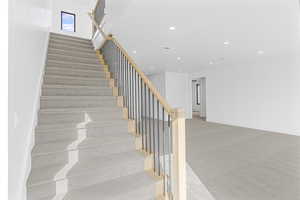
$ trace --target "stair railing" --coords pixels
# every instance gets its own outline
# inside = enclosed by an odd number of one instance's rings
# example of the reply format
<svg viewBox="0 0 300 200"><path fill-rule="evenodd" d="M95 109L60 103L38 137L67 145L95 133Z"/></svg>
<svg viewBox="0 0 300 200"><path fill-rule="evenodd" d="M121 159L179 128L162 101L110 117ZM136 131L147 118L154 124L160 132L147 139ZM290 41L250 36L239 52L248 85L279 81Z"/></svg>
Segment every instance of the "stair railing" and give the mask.
<svg viewBox="0 0 300 200"><path fill-rule="evenodd" d="M160 177L163 181L163 187L162 192L165 199L186 200L186 169L185 165L186 161L185 142L185 119L183 109L173 109L160 94L151 82L135 63L116 39L111 35L107 36L99 26L94 18L94 14L90 14L92 20L94 25L103 36L105 41L99 51L109 70L114 81L114 86L118 88L118 96L123 96L123 105L127 110L128 118L132 123L134 127L134 132L139 139L139 150L146 153L149 165L147 170L151 170L155 176Z"/></svg>

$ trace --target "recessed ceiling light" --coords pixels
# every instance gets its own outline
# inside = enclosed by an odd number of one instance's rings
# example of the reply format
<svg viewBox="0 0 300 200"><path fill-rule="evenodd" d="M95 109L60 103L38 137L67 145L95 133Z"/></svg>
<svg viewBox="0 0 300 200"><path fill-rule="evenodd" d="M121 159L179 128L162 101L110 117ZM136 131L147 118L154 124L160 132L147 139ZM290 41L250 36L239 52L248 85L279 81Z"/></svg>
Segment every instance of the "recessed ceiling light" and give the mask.
<svg viewBox="0 0 300 200"><path fill-rule="evenodd" d="M212 65L215 63L212 61L210 61L209 64Z"/></svg>
<svg viewBox="0 0 300 200"><path fill-rule="evenodd" d="M231 43L228 41L224 41L223 45L224 44L226 46L227 46Z"/></svg>
<svg viewBox="0 0 300 200"><path fill-rule="evenodd" d="M265 53L264 52L263 50L259 50L258 49L257 54L261 55Z"/></svg>
<svg viewBox="0 0 300 200"><path fill-rule="evenodd" d="M181 57L177 57L177 60L181 60Z"/></svg>
<svg viewBox="0 0 300 200"><path fill-rule="evenodd" d="M132 52L135 54L138 52L135 50Z"/></svg>
<svg viewBox="0 0 300 200"><path fill-rule="evenodd" d="M177 28L173 26L172 26L168 28L170 29L168 30L175 30Z"/></svg>

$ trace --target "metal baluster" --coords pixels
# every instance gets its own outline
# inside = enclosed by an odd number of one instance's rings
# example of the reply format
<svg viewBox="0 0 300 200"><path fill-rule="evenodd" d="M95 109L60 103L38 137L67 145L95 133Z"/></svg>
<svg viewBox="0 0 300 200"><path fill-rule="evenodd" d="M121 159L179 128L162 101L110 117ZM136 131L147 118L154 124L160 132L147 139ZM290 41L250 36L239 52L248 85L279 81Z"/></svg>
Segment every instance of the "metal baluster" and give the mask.
<svg viewBox="0 0 300 200"><path fill-rule="evenodd" d="M158 174L160 177L160 135L159 126L160 128L159 124L160 122L159 113L159 101L157 98L157 142L158 140L157 144L158 160Z"/></svg>
<svg viewBox="0 0 300 200"><path fill-rule="evenodd" d="M140 121L141 119L140 123L141 127L142 139L142 148L144 151L145 147L144 138L145 137L144 126L144 121L143 117L144 113L144 108L143 99L144 101L143 97L144 99L143 92L143 81L141 77L140 78L140 92L141 96L140 94L141 97L140 102L141 110Z"/></svg>
<svg viewBox="0 0 300 200"><path fill-rule="evenodd" d="M150 88L148 88L148 115L149 113L148 119L149 125L148 123L149 129L149 133L148 131L149 135L149 148L150 146L149 151L150 149L149 153L152 153L152 139L151 134L152 136L151 125L151 103L150 99L151 101L150 92Z"/></svg>
<svg viewBox="0 0 300 200"><path fill-rule="evenodd" d="M119 79L118 83L119 87L118 88L119 96L122 96L122 92L121 89L122 91L121 87L122 89L121 82L122 84L121 79L122 74L121 69L121 53L119 47L117 47L118 51L118 60L119 58L118 63L119 67L118 65L119 71L119 78L117 79Z"/></svg>
<svg viewBox="0 0 300 200"><path fill-rule="evenodd" d="M124 98L123 87L123 75L124 77L123 68L123 61L122 57L123 59L122 54L122 53L119 48L120 58L120 96L123 96ZM123 98L123 102L124 104L124 100Z"/></svg>
<svg viewBox="0 0 300 200"><path fill-rule="evenodd" d="M154 171L156 174L156 150L155 139L156 141L155 132L155 121L154 106L155 108L154 94L152 94L152 125L153 127L152 132L153 136L152 134L153 138L152 137L153 141L153 148L154 164Z"/></svg>
<svg viewBox="0 0 300 200"><path fill-rule="evenodd" d="M129 119L129 103L128 100L129 102L128 94L129 96L128 89L129 82L128 77L128 64L127 60L124 60L125 66L125 90L126 100L127 114Z"/></svg>
<svg viewBox="0 0 300 200"><path fill-rule="evenodd" d="M145 110L144 119L145 139L145 144L146 152L149 152L148 139L148 134L147 127L148 129L147 118L148 113L147 111L148 107L147 106L147 90L146 83L144 83L144 106Z"/></svg>
<svg viewBox="0 0 300 200"><path fill-rule="evenodd" d="M134 121L134 69L131 64L131 75L132 79L131 92L132 102L131 100L132 108L132 118Z"/></svg>
<svg viewBox="0 0 300 200"><path fill-rule="evenodd" d="M137 117L137 105L136 90L137 86L136 81L137 77L136 76L136 71L134 68L134 82L132 83L134 83L133 87L134 91L133 95L134 93L134 99L133 103L134 107L133 105L134 109L134 114L133 112L135 123L135 130L137 133L137 122L138 124Z"/></svg>
<svg viewBox="0 0 300 200"><path fill-rule="evenodd" d="M127 60L128 68L128 82L129 80L128 87L128 107L129 119L131 119L131 75L130 77L131 72L131 68L129 63Z"/></svg>
<svg viewBox="0 0 300 200"><path fill-rule="evenodd" d="M124 59L122 51L121 53L121 76L122 74L121 79L121 86L122 84L121 89L122 87L121 91L123 98L123 102L125 106L125 102L124 89L124 74L125 76L124 69Z"/></svg>
<svg viewBox="0 0 300 200"><path fill-rule="evenodd" d="M162 132L163 136L162 138L163 142L162 140L163 150L163 174L164 176L163 181L164 185L163 183L164 187L164 194L165 196L166 188L166 161L165 156L166 158L165 151L165 123L164 119L165 113L163 105L162 107Z"/></svg>
<svg viewBox="0 0 300 200"><path fill-rule="evenodd" d="M168 157L169 164L168 162L169 166L168 167L169 171L169 175L168 173L169 178L168 191L171 196L172 194L171 195L172 191L172 173L171 164L171 160L172 146L171 148L172 142L172 134L171 125L170 116L168 113L168 129L169 133L168 137L169 135L168 146L169 146L168 155L169 159ZM171 197L172 199L172 196Z"/></svg>

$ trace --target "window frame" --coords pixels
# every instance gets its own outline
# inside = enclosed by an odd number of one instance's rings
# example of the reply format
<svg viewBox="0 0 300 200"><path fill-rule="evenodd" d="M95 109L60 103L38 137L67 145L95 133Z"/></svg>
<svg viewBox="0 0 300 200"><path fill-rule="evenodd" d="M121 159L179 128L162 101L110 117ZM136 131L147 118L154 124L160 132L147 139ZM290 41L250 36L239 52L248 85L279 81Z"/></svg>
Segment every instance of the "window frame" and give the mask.
<svg viewBox="0 0 300 200"><path fill-rule="evenodd" d="M75 13L71 13L66 11L61 11L61 30L63 31L70 32L74 32L75 34L76 30L76 14ZM63 14L66 14L74 16L74 31L67 31L63 29Z"/></svg>

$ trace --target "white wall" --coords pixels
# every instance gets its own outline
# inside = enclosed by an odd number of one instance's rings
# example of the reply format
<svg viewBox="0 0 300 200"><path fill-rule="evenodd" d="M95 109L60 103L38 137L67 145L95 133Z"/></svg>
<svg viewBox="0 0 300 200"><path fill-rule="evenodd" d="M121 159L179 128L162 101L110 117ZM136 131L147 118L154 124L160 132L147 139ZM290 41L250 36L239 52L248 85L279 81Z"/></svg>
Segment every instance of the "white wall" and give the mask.
<svg viewBox="0 0 300 200"><path fill-rule="evenodd" d="M51 24L51 0L9 0L9 75L9 96L8 123L9 131L8 135L9 153L9 192L9 199L14 200L25 199L26 174L29 170L30 157L30 149L33 136L33 130L38 103L41 79L45 60L49 31Z"/></svg>
<svg viewBox="0 0 300 200"><path fill-rule="evenodd" d="M269 62L261 62L249 64L245 64L238 66L229 66L223 65L213 66L209 69L204 70L200 73L192 75L195 78L205 76L207 79L206 83L207 93L207 120L209 121L259 129L285 133L290 134L300 135L300 123L299 119L300 113L300 63L297 55L287 60L277 60L272 62L273 58L268 58Z"/></svg>
<svg viewBox="0 0 300 200"><path fill-rule="evenodd" d="M182 108L184 109L186 118L192 118L192 82L191 82L189 74L185 73L170 72L166 72L166 98L169 104L174 108Z"/></svg>
<svg viewBox="0 0 300 200"><path fill-rule="evenodd" d="M73 36L91 39L92 35L92 24L90 19L88 15L88 11L89 13L93 7L94 1L76 0L77 1L69 0L52 0L53 2L53 15L52 22L53 20L51 31L54 32ZM61 11L64 11L76 14L76 32L65 32L61 31Z"/></svg>
<svg viewBox="0 0 300 200"><path fill-rule="evenodd" d="M191 103L192 99L192 90L191 88L192 86L189 75L187 73L165 72L164 72L156 74L148 75L148 77L152 82L158 90L163 97L164 97L171 107L176 108L183 108L185 112L187 118L192 118L192 107Z"/></svg>
<svg viewBox="0 0 300 200"><path fill-rule="evenodd" d="M160 73L148 75L147 76L149 79L155 86L158 91L161 95L162 96L165 98L166 98L166 74L167 73L163 72L161 73Z"/></svg>

